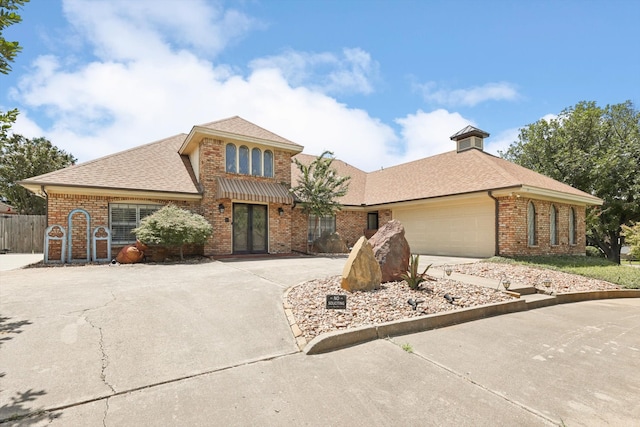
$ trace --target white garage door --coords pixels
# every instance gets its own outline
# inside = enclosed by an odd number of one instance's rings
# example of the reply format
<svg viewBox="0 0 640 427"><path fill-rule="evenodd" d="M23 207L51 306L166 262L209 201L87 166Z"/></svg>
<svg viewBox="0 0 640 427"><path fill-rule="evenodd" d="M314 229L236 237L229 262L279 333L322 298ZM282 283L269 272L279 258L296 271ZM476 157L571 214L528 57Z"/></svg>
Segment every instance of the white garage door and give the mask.
<svg viewBox="0 0 640 427"><path fill-rule="evenodd" d="M405 228L405 234L411 248L412 253L455 256L492 257L495 252L495 206L492 199L467 201L463 203L433 203L407 209L393 209L393 218L399 220Z"/></svg>

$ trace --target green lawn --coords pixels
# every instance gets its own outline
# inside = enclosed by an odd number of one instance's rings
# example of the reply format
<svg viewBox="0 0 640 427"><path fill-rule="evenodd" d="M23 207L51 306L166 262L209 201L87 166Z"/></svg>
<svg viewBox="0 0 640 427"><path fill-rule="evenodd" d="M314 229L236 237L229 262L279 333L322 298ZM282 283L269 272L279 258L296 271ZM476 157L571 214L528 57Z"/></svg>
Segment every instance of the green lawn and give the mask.
<svg viewBox="0 0 640 427"><path fill-rule="evenodd" d="M623 265L618 265L601 258L595 257L573 256L540 256L538 257L525 257L507 258L495 257L490 259L491 262L504 262L521 264L526 265L532 265L603 280L620 285L627 288L640 289L640 268L631 267L628 262L623 261Z"/></svg>

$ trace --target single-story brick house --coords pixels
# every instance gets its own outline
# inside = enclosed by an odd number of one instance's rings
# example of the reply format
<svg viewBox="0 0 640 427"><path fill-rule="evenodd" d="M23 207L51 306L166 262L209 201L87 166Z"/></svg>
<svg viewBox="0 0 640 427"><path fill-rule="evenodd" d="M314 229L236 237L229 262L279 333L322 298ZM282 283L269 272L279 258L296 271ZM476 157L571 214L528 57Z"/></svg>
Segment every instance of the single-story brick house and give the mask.
<svg viewBox="0 0 640 427"><path fill-rule="evenodd" d="M191 252L214 256L253 253L288 253L305 250L316 223L320 226L315 235L325 231L336 231L352 245L361 235L370 235L380 226L392 219L399 219L404 225L413 253L486 257L495 255L546 254L585 254L585 206L603 204L601 199L484 152L482 140L490 135L470 125L452 136L456 150L369 173L338 160L333 163L339 174L351 176L348 194L341 199L344 209L333 216L316 221L304 215L289 191L299 174L291 159L295 156L303 163L312 161L314 157L302 154L303 147L237 116L193 127L189 134L182 134L22 181L21 185L47 199L49 230L57 224L66 237L49 241L51 258L61 259L60 252L67 253L66 261L107 258L108 243L114 250L136 239L130 232L147 215L166 204L172 203L203 215L213 226L215 232L203 247L190 248Z"/></svg>

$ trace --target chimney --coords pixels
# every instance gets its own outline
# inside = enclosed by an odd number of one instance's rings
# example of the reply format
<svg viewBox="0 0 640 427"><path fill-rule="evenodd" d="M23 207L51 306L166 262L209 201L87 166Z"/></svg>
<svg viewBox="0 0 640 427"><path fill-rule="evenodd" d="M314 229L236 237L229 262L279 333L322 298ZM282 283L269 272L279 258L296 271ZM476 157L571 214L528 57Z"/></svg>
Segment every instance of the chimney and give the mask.
<svg viewBox="0 0 640 427"><path fill-rule="evenodd" d="M490 136L490 134L486 132L475 127L469 125L464 128L450 137L451 140L456 141L458 153L464 151L474 148L483 151L483 139Z"/></svg>

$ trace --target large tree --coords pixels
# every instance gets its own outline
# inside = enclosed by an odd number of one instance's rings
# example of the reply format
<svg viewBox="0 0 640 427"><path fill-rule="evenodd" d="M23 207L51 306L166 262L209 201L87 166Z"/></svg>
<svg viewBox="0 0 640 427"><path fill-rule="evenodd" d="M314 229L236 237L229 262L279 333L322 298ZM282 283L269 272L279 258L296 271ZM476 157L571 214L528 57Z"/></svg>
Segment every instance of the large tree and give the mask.
<svg viewBox="0 0 640 427"><path fill-rule="evenodd" d="M318 157L309 164L304 164L294 157L294 161L300 173L299 181L296 186L291 189L293 193L303 207L303 211L308 215L314 215L316 220L316 224L312 238L315 240L315 231L317 228L317 223L321 217L332 215L342 207L337 199L347 194L350 177L348 176L344 177L339 175L332 165L334 159L333 153L329 151L325 151Z"/></svg>
<svg viewBox="0 0 640 427"><path fill-rule="evenodd" d="M587 209L587 243L601 249L609 260L620 263L620 240L622 225L640 220L640 112L635 109L631 101L604 107L597 106L595 102L583 101L566 109L553 119L542 119L521 129L518 138L502 156L507 159L601 198L605 201L602 207L592 207Z"/></svg>
<svg viewBox="0 0 640 427"><path fill-rule="evenodd" d="M21 214L43 215L46 211L45 200L37 196L16 183L24 179L54 171L73 164L77 161L72 155L58 148L45 138L28 139L20 135L15 135L0 137L0 195L4 196Z"/></svg>
<svg viewBox="0 0 640 427"><path fill-rule="evenodd" d="M11 71L11 67L10 63L14 61L16 56L22 49L18 41L7 41L4 36L4 29L10 26L21 22L22 18L16 11L30 0L0 0L0 73L7 75ZM11 126L15 121L18 114L18 109L13 109L6 112L0 111L0 135L5 136Z"/></svg>

